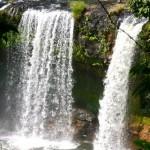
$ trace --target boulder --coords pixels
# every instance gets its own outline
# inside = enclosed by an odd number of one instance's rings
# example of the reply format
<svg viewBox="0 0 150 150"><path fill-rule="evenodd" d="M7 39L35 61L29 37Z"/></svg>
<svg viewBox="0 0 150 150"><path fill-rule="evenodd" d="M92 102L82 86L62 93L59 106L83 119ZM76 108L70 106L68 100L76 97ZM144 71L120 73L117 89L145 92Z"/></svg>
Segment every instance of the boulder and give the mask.
<svg viewBox="0 0 150 150"><path fill-rule="evenodd" d="M77 108L77 110L76 108L73 114L73 117L79 120L91 122L96 118L94 114L87 110L82 108L81 110L81 108Z"/></svg>
<svg viewBox="0 0 150 150"><path fill-rule="evenodd" d="M96 129L98 126L98 124L93 121L96 119L95 115L90 112L89 111L85 109L78 108L74 111L73 115L73 119L74 133L74 138L78 140L80 139L81 140L85 140L90 142L93 141L95 134Z"/></svg>

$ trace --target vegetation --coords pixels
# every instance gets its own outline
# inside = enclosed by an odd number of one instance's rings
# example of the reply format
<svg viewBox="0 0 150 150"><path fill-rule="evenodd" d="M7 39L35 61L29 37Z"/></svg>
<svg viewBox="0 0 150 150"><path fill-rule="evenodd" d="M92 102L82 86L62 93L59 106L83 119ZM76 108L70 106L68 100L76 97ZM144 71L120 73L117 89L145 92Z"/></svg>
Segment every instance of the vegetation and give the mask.
<svg viewBox="0 0 150 150"><path fill-rule="evenodd" d="M101 60L100 55L100 51L95 53L95 54L92 55L88 54L88 53L85 48L85 47L80 45L78 46L79 45L74 45L74 60L82 62L86 64L88 64L94 66L103 66L103 62Z"/></svg>
<svg viewBox="0 0 150 150"><path fill-rule="evenodd" d="M136 81L135 86L133 93L132 102L134 101L134 108L132 106L132 109L136 109L138 110L132 110L132 111L136 112L131 114L135 116L134 117L133 124L130 125L135 127L133 128L141 130L140 127L141 124L146 125L150 125L150 41L150 22L148 22L143 28L142 32L140 33L138 43L142 46L137 48L138 50L138 52L136 62L134 66L132 68L130 72L131 75L135 81ZM150 143L149 143L144 140L138 140L134 141L135 146L136 145L140 148L144 150L150 150Z"/></svg>
<svg viewBox="0 0 150 150"><path fill-rule="evenodd" d="M142 47L138 49L140 50L139 55L136 63L133 67L130 72L131 76L135 78L138 82L134 91L133 94L138 96L140 100L140 106L142 110L147 110L142 112L145 114L142 114L150 117L150 42L149 44L150 36L150 23L147 23L144 27L142 32L141 33L139 37L139 42Z"/></svg>
<svg viewBox="0 0 150 150"><path fill-rule="evenodd" d="M11 4L15 1L13 0L9 0L9 4L10 2Z"/></svg>
<svg viewBox="0 0 150 150"><path fill-rule="evenodd" d="M150 1L148 0L128 0L128 3L131 9L135 14L136 16L141 17L145 17L149 19L150 19Z"/></svg>
<svg viewBox="0 0 150 150"><path fill-rule="evenodd" d="M17 27L20 20L21 19L17 17L13 17L6 12L8 11L2 10L4 11L0 11L0 36L1 38L3 34L8 32L11 31L18 32Z"/></svg>
<svg viewBox="0 0 150 150"><path fill-rule="evenodd" d="M79 1L75 0L77 1L73 1L70 3L72 12L75 19L79 19L82 13L87 6L87 4L83 1Z"/></svg>
<svg viewBox="0 0 150 150"><path fill-rule="evenodd" d="M74 33L75 33L74 48L73 46L74 52L73 57L75 61L76 61L92 66L106 67L108 61L107 60L108 56L111 52L112 48L114 44L115 34L115 29L110 22L110 21L106 14L103 15L103 17L107 16L106 17L103 21L98 20L99 16L99 13L98 15L94 12L90 10L90 13L89 11L85 11L82 16L82 20L80 20L80 17L76 22ZM101 25L104 24L105 27L101 27L96 25L102 22Z"/></svg>
<svg viewBox="0 0 150 150"><path fill-rule="evenodd" d="M109 14L112 15L119 15L125 10L126 4L118 4L120 3L116 4L108 9Z"/></svg>
<svg viewBox="0 0 150 150"><path fill-rule="evenodd" d="M135 140L134 143L136 145L140 148L144 150L150 150L150 143L144 140Z"/></svg>
<svg viewBox="0 0 150 150"><path fill-rule="evenodd" d="M8 42L8 33L10 36L10 31L15 32L13 33L18 33L18 32L17 28L20 21L21 15L19 15L15 17L13 17L9 14L8 13L7 11L3 10L1 11L0 12L0 48L1 50L3 46L4 47Z"/></svg>

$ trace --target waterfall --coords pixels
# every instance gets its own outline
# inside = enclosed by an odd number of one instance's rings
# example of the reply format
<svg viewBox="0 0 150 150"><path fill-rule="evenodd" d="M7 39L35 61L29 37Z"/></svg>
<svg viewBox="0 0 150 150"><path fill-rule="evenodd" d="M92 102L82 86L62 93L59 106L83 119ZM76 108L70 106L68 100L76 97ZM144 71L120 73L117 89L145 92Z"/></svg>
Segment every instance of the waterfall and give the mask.
<svg viewBox="0 0 150 150"><path fill-rule="evenodd" d="M73 70L72 65L73 39L74 21L70 12L61 10L52 11L44 10L37 10L29 9L24 12L18 29L20 33L17 44L17 49L13 54L15 55L10 55L9 72L10 77L9 77L7 93L7 110L9 126L9 131L5 131L13 136L5 137L1 136L0 139L8 149L16 149L23 150L48 148L49 149L72 149L76 147L72 141L73 139L73 132L71 124L72 114L72 104L73 100L72 93L73 84L72 75Z"/></svg>
<svg viewBox="0 0 150 150"><path fill-rule="evenodd" d="M22 41L20 49L22 53L22 60L21 65L22 69L20 77L20 81L19 85L20 89L18 97L21 99L20 108L18 112L20 114L21 131L23 135L36 136L42 135L48 133L51 139L68 138L70 135L71 129L70 120L72 108L71 105L73 100L72 95L72 49L72 45L74 22L71 13L64 11L55 11L49 12L45 10L40 11L29 9L23 15L22 19L20 23L19 29L22 35L21 38Z"/></svg>
<svg viewBox="0 0 150 150"><path fill-rule="evenodd" d="M103 100L100 101L99 122L100 123L99 132L97 136L97 138L94 143L94 150L126 150L124 140L125 142L125 118L127 101L128 93L128 85L129 73L131 66L134 54L136 43L126 34L121 30L123 30L136 40L138 35L142 29L142 26L147 22L144 20L140 21L142 20L137 19L132 16L125 18L119 29L114 49L114 52L107 73L105 81L105 85L104 94Z"/></svg>

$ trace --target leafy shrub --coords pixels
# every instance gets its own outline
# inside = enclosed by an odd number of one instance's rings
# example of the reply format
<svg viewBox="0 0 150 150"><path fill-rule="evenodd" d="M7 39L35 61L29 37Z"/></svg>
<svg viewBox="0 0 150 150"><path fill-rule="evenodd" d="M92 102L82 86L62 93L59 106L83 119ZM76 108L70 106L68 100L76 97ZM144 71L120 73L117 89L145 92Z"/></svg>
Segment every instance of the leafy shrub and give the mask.
<svg viewBox="0 0 150 150"><path fill-rule="evenodd" d="M133 143L140 148L142 148L144 150L150 150L150 143L145 140L134 140Z"/></svg>
<svg viewBox="0 0 150 150"><path fill-rule="evenodd" d="M16 41L18 40L17 33L18 35L18 25L20 21L21 17L21 14L19 14L15 16L11 16L6 10L2 10L1 12L0 10L0 51L5 47L10 45L14 40ZM15 34L16 32L17 34ZM12 35L13 33L13 37Z"/></svg>
<svg viewBox="0 0 150 150"><path fill-rule="evenodd" d="M72 12L73 12L73 15L75 19L79 19L82 13L87 6L87 4L83 1L74 1L70 3Z"/></svg>
<svg viewBox="0 0 150 150"><path fill-rule="evenodd" d="M143 46L139 48L140 52L138 60L134 66L132 68L130 72L130 75L136 78L137 83L135 88L133 94L138 96L140 100L141 106L141 108L146 110L147 111L143 113L145 114L143 115L150 116L150 114L148 110L150 110L150 42L149 44L150 37L150 33L149 35L150 29L150 23L147 23L144 27L142 32L141 32L139 36L139 40L138 42Z"/></svg>
<svg viewBox="0 0 150 150"><path fill-rule="evenodd" d="M103 66L103 63L101 62L99 53L93 54L95 55L90 55L86 52L85 47L84 47L80 45L74 45L73 50L74 48L74 52L73 56L74 58L73 59L78 62L80 62L91 65L92 66Z"/></svg>
<svg viewBox="0 0 150 150"><path fill-rule="evenodd" d="M128 0L128 3L131 9L136 15L136 16L141 17L145 17L150 19L150 1L148 0Z"/></svg>

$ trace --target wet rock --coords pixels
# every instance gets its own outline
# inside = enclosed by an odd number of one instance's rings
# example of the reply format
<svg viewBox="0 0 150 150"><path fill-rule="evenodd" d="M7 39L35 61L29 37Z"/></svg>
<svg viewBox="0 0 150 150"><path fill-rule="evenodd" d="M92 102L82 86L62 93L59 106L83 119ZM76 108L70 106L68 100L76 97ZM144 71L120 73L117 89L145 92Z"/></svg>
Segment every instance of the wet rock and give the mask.
<svg viewBox="0 0 150 150"><path fill-rule="evenodd" d="M74 123L74 138L77 140L82 140L91 141L89 142L93 141L95 134L96 128L97 130L97 125L89 122L88 121L84 121L76 119L75 118L73 125Z"/></svg>
<svg viewBox="0 0 150 150"><path fill-rule="evenodd" d="M74 32L75 31L74 37L75 41L74 43L75 47L81 47L83 48L79 50L80 52L80 54L82 54L84 59L77 61L81 61L87 60L87 62L85 63L96 62L100 62L100 61L105 64L107 64L101 58L104 53L110 54L110 50L111 51L114 44L114 43L116 28L111 22L110 19L107 14L102 7L103 6L92 4L90 5L89 5L87 9L83 12L82 17L78 20L76 20L75 28ZM112 16L112 20L114 21L114 25L116 23L119 17L117 16ZM105 7L108 8L112 4L105 4ZM74 58L78 59L78 55ZM108 57L106 57L104 58L108 60ZM94 63L91 65L96 64Z"/></svg>
<svg viewBox="0 0 150 150"><path fill-rule="evenodd" d="M74 131L74 138L78 140L80 140L93 141L96 129L98 125L98 124L93 121L96 119L95 115L88 111L89 110L79 108L77 109L76 109L73 115L73 119Z"/></svg>
<svg viewBox="0 0 150 150"><path fill-rule="evenodd" d="M43 0L45 1L41 0L35 1L30 0L32 1L29 0L25 1L25 0L21 2L16 2L12 3L9 7L8 6L6 10L13 16L20 14L21 14L29 8L40 9L44 9L42 8L50 10L63 9L69 9L68 4L68 0L59 1L53 0Z"/></svg>
<svg viewBox="0 0 150 150"><path fill-rule="evenodd" d="M73 114L73 117L79 120L91 122L95 119L95 115L93 114L89 111L85 109L78 108L76 109L75 110Z"/></svg>

